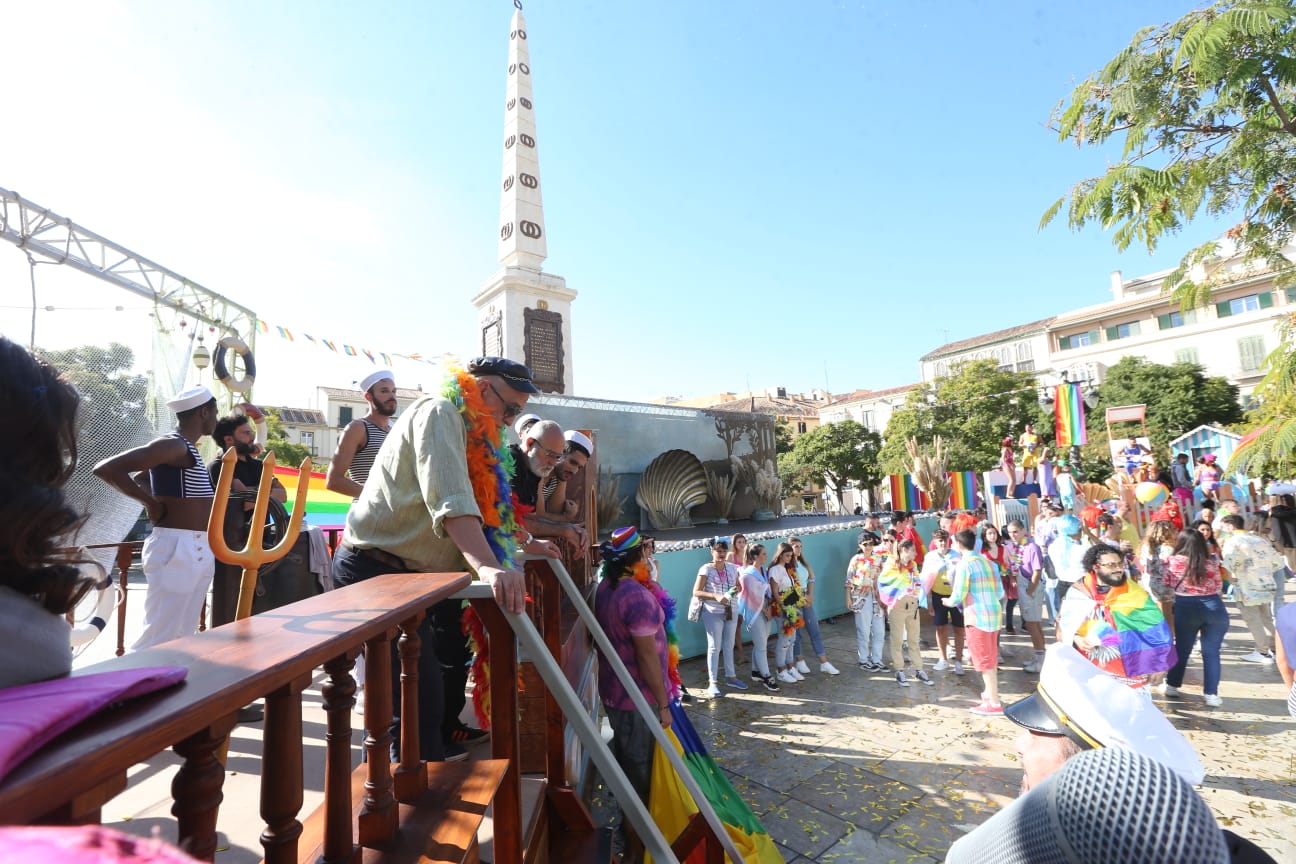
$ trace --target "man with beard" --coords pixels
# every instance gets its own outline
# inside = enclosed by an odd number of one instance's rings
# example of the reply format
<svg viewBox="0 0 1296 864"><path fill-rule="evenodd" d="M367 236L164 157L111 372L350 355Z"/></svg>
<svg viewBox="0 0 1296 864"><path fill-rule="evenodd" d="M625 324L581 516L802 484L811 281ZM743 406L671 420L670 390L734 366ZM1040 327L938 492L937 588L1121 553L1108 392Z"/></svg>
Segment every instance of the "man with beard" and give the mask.
<svg viewBox="0 0 1296 864"><path fill-rule="evenodd" d="M594 444L590 438L578 430L570 430L564 433L565 447L561 458L550 475L542 485L537 511L537 518L543 521L569 524L578 534L580 545L584 546L585 536L584 527L578 523L581 516L579 504L568 498L567 491L569 481L584 469L593 453Z"/></svg>
<svg viewBox="0 0 1296 864"><path fill-rule="evenodd" d="M358 499L381 446L391 428L392 418L396 413L398 404L393 372L379 369L359 382L370 408L365 416L348 424L341 437L327 472L326 487L331 491Z"/></svg>
<svg viewBox="0 0 1296 864"><path fill-rule="evenodd" d="M510 445L513 463L513 472L510 483L520 505L521 523L535 538L559 537L580 547L584 542L583 534L576 526L548 521L539 515L538 510L542 487L564 457L567 446L561 427L554 421L542 420L529 427L521 437L521 445Z"/></svg>
<svg viewBox="0 0 1296 864"><path fill-rule="evenodd" d="M1058 617L1060 641L1083 652L1095 666L1126 681L1131 687L1143 687L1150 675L1167 671L1175 665L1176 657L1171 632L1158 603L1134 580L1130 579L1122 551L1100 542L1085 550L1081 563L1084 573L1065 593Z"/></svg>
<svg viewBox="0 0 1296 864"><path fill-rule="evenodd" d="M237 455L230 497L232 502L242 501L242 507L232 506L227 508L224 529L226 543L232 549L242 549L248 538L247 514L251 512L261 479L262 463L257 457L261 449L248 415L238 413L219 418L212 438L223 450L234 449ZM242 571L242 566L229 564L217 560L213 582L211 612L212 626L219 626L234 621ZM276 479L272 478L271 497L282 504L287 500L286 488ZM208 465L213 485L217 485L222 466L219 457Z"/></svg>

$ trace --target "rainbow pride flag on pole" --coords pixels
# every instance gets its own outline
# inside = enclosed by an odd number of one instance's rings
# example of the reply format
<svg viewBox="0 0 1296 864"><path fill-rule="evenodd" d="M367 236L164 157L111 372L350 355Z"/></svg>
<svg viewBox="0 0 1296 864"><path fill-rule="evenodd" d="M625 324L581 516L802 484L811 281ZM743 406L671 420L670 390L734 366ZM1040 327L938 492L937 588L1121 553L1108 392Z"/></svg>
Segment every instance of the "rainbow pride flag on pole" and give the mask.
<svg viewBox="0 0 1296 864"><path fill-rule="evenodd" d="M976 471L964 471L962 472L950 472L948 476L951 484L952 493L949 505L952 509L969 510L976 508L977 490Z"/></svg>
<svg viewBox="0 0 1296 864"><path fill-rule="evenodd" d="M1087 435L1085 423L1085 409L1079 383L1066 383L1055 386L1055 437L1057 446L1062 447L1087 444Z"/></svg>
<svg viewBox="0 0 1296 864"><path fill-rule="evenodd" d="M666 733L724 826L730 838L743 856L743 864L781 864L785 861L772 838L711 756L678 702L671 702L671 727ZM688 791L663 753L656 752L653 764L649 806L650 814L669 842L673 841L687 826L692 816L698 812ZM704 864L704 850L699 846L682 864Z"/></svg>
<svg viewBox="0 0 1296 864"><path fill-rule="evenodd" d="M910 511L928 509L930 505L926 495L918 489L914 483L911 475L889 475L892 509Z"/></svg>

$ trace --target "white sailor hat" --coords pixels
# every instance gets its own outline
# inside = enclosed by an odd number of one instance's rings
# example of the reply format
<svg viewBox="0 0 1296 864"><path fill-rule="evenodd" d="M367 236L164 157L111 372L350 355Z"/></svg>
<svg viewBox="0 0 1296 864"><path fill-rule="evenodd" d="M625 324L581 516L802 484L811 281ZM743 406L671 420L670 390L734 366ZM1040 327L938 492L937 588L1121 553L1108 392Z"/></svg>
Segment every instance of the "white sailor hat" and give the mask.
<svg viewBox="0 0 1296 864"><path fill-rule="evenodd" d="M167 402L167 406L175 413L179 414L202 406L215 399L214 394L206 387L200 385L179 393Z"/></svg>
<svg viewBox="0 0 1296 864"><path fill-rule="evenodd" d="M1145 688L1136 689L1098 668L1071 646L1056 643L1048 648L1035 693L1005 708L1005 716L1024 727L1038 733L1068 737L1085 749L1116 747L1128 749L1160 762L1194 785L1199 785L1206 774L1190 742L1175 728L1152 702Z"/></svg>
<svg viewBox="0 0 1296 864"><path fill-rule="evenodd" d="M390 380L394 383L394 373L390 370L384 369L375 371L361 380L360 385L360 389L366 392L379 382L385 379Z"/></svg>
<svg viewBox="0 0 1296 864"><path fill-rule="evenodd" d="M514 431L520 441L525 442L526 438L525 434L529 428L542 419L539 415L532 413L525 413L518 417L514 423Z"/></svg>
<svg viewBox="0 0 1296 864"><path fill-rule="evenodd" d="M587 456L592 456L594 445L591 439L583 433L577 430L567 430L564 435L564 439L568 444L578 448Z"/></svg>

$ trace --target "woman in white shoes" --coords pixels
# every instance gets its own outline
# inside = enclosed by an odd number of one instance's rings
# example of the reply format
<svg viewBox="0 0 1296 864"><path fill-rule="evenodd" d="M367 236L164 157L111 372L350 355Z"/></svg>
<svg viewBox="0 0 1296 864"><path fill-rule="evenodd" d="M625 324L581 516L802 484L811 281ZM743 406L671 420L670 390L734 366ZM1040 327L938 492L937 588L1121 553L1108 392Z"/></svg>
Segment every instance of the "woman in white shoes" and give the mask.
<svg viewBox="0 0 1296 864"><path fill-rule="evenodd" d="M751 678L770 691L779 691L778 683L770 672L767 654L767 644L772 624L772 601L767 571L767 552L762 544L754 544L746 549L747 564L740 572L738 603L739 621L745 621L752 635L751 657L752 661Z"/></svg>
<svg viewBox="0 0 1296 864"><path fill-rule="evenodd" d="M712 561L699 569L692 595L702 601L701 619L706 629L708 644L709 697L715 698L724 695L719 686L720 663L722 659L726 685L734 689L745 690L748 686L737 677L734 665L733 648L737 623L736 603L739 587L739 573L737 567L727 560L729 545L727 539L718 537L711 542Z"/></svg>
<svg viewBox="0 0 1296 864"><path fill-rule="evenodd" d="M795 668L793 660L793 635L803 624L800 609L803 599L800 589L795 577L794 550L789 543L783 542L777 547L768 573L770 586L775 605L775 620L779 628L775 651L776 678L785 683L795 683L805 679Z"/></svg>
<svg viewBox="0 0 1296 864"><path fill-rule="evenodd" d="M820 671L830 675L836 675L840 672L828 661L819 628L817 614L813 607L816 580L814 572L804 557L802 540L791 536L787 542L791 545L794 555L794 562L791 568L795 574L798 564L806 569L804 584L805 601L802 607L804 630L818 658ZM803 675L808 675L811 671L802 654L802 631L798 630L795 634L793 648L796 670Z"/></svg>
<svg viewBox="0 0 1296 864"><path fill-rule="evenodd" d="M1204 677L1203 690L1206 704L1215 708L1223 704L1218 692L1221 676L1220 648L1231 623L1221 595L1222 583L1219 563L1210 553L1206 540L1199 532L1190 528L1180 533L1174 551L1165 564L1166 582L1175 593L1174 638L1178 661L1168 673L1161 692L1167 695L1178 695L1184 680L1187 664L1200 635Z"/></svg>

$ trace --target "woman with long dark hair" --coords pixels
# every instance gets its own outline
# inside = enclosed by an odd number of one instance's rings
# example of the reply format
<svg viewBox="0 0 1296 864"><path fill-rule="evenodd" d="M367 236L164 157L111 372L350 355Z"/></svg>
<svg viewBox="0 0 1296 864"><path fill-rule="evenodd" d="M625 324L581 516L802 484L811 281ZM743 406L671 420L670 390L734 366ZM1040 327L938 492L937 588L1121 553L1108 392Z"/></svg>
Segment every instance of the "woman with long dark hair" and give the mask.
<svg viewBox="0 0 1296 864"><path fill-rule="evenodd" d="M1192 649L1200 636L1204 678L1203 691L1207 705L1218 708L1223 702L1218 693L1221 675L1220 650L1229 626L1229 617L1221 595L1222 583L1219 562L1211 554L1202 532L1190 528L1179 533L1173 552L1165 562L1163 569L1165 583L1175 592L1174 635L1178 663L1167 674L1166 682L1159 689L1166 695L1179 695Z"/></svg>
<svg viewBox="0 0 1296 864"><path fill-rule="evenodd" d="M982 545L981 553L998 567L1004 589L1005 611L1005 631L1010 634L1015 634L1016 630L1013 623L1013 613L1019 598L1016 573L1007 566L1006 552L1000 530L994 525L987 522L982 525L980 534Z"/></svg>
<svg viewBox="0 0 1296 864"><path fill-rule="evenodd" d="M85 518L68 504L62 488L77 465L76 419L80 397L52 366L37 359L17 344L0 336L0 401L6 416L0 426L0 633L0 688L65 676L71 669L70 631L65 616L94 583L81 575L77 560L64 553Z"/></svg>

